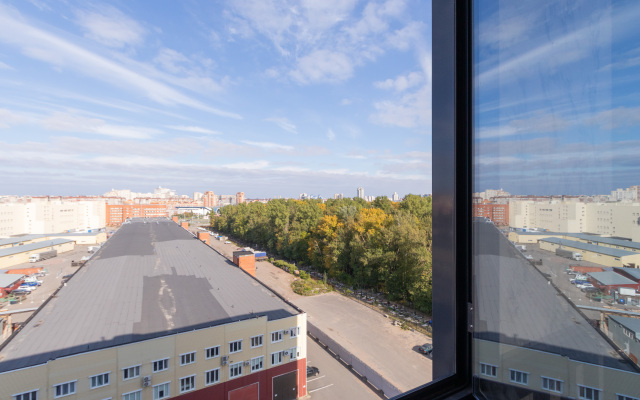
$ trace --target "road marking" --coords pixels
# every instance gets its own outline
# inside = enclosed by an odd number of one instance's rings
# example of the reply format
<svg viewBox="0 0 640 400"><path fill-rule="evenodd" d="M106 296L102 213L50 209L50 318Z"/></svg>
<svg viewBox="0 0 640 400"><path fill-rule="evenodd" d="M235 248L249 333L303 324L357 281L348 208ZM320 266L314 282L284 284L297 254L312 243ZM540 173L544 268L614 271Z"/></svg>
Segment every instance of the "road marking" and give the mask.
<svg viewBox="0 0 640 400"><path fill-rule="evenodd" d="M319 379L326 377L324 376L319 376L319 377L311 379L310 381L308 378L307 382L309 382Z"/></svg>
<svg viewBox="0 0 640 400"><path fill-rule="evenodd" d="M323 389L328 387L333 386L333 384L329 384L329 385L324 386L317 389L311 390L307 392L310 393Z"/></svg>

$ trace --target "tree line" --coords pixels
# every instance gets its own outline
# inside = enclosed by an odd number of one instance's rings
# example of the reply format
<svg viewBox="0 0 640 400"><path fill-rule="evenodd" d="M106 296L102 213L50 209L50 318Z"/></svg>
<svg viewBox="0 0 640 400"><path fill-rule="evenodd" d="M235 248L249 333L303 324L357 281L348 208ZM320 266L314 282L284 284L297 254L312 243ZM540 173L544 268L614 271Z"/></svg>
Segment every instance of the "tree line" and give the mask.
<svg viewBox="0 0 640 400"><path fill-rule="evenodd" d="M320 200L294 200L276 199L263 203L255 202L223 207L219 216L212 215L211 224L214 229L265 249L270 253L306 265L312 265L317 269L357 289L373 289L386 295L389 300L405 302L426 313L431 313L432 275L431 253L432 231L432 209L431 198L408 194L401 202L392 202L386 197L377 197L372 203L359 198L331 199L324 203Z"/></svg>

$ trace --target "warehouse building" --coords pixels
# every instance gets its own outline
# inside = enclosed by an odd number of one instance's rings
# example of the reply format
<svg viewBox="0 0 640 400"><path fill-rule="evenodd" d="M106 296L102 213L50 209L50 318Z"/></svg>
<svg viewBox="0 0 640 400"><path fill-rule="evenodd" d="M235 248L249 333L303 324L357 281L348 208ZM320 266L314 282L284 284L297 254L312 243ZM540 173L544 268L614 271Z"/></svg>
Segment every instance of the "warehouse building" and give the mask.
<svg viewBox="0 0 640 400"><path fill-rule="evenodd" d="M42 309L37 312L0 350L0 398L29 399L102 399L143 400L175 398L180 399L226 399L230 400L293 399L306 396L306 314L274 293L173 222L166 219L135 219L121 227Z"/></svg>
<svg viewBox="0 0 640 400"><path fill-rule="evenodd" d="M29 255L51 250L55 250L59 253L70 251L74 249L76 241L68 239L52 239L49 240L34 242L28 244L2 248L0 250L0 269L8 268L20 264L29 262Z"/></svg>
<svg viewBox="0 0 640 400"><path fill-rule="evenodd" d="M554 252L558 248L580 253L583 260L611 267L633 267L640 266L640 253L592 244L571 240L554 237L539 239L540 249Z"/></svg>
<svg viewBox="0 0 640 400"><path fill-rule="evenodd" d="M590 272L586 274L590 277L589 281L596 287L602 291L609 294L613 294L613 292L620 288L627 288L636 290L640 290L640 285L639 283L613 271L603 271L601 272Z"/></svg>
<svg viewBox="0 0 640 400"><path fill-rule="evenodd" d="M609 336L617 346L621 349L638 365L640 354L640 319L614 315L607 315L607 327Z"/></svg>

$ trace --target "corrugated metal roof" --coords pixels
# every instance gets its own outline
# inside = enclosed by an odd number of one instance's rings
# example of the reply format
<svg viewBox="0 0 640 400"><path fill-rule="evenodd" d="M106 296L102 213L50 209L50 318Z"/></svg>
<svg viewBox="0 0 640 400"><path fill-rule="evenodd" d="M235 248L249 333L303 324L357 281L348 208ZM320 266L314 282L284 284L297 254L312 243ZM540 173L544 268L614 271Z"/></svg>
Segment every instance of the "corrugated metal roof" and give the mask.
<svg viewBox="0 0 640 400"><path fill-rule="evenodd" d="M626 268L614 267L614 271L623 271L623 272L632 276L637 279L640 279L640 269L636 268Z"/></svg>
<svg viewBox="0 0 640 400"><path fill-rule="evenodd" d="M49 250L46 248L56 245L64 244L65 243L74 242L73 240L56 238L56 239L47 240L39 242L31 243L19 246L12 246L14 247L0 249L0 257L4 257L21 253L28 251L38 250L43 249L43 251Z"/></svg>
<svg viewBox="0 0 640 400"><path fill-rule="evenodd" d="M0 287L3 288L11 286L17 281L21 279L23 275L17 274L0 274Z"/></svg>
<svg viewBox="0 0 640 400"><path fill-rule="evenodd" d="M123 225L102 247L85 266L78 271L58 293L18 334L0 353L0 372L43 363L49 359L226 323L262 316L274 320L296 315L299 311L175 223L164 219L145 223L137 220Z"/></svg>
<svg viewBox="0 0 640 400"><path fill-rule="evenodd" d="M608 315L609 318L614 320L628 329L635 332L636 338L640 338L640 319L637 318L625 317L614 315Z"/></svg>
<svg viewBox="0 0 640 400"><path fill-rule="evenodd" d="M4 246L5 245L21 243L22 242L40 238L44 235L38 234L30 234L28 235L24 235L0 239L0 246Z"/></svg>
<svg viewBox="0 0 640 400"><path fill-rule="evenodd" d="M559 293L503 235L490 224L474 223L474 233L478 254L474 254L474 282L476 288L474 302L475 315L474 338L481 339L562 355L574 360L629 371L636 371L633 367L618 355L616 351L596 329L566 300Z"/></svg>
<svg viewBox="0 0 640 400"><path fill-rule="evenodd" d="M604 285L623 285L636 284L638 283L625 277L613 271L604 271L602 272L590 272L586 274L590 276L601 284Z"/></svg>
<svg viewBox="0 0 640 400"><path fill-rule="evenodd" d="M582 233L568 233L564 236L580 238L584 240L588 240L599 243L603 243L611 245L624 247L636 249L640 250L640 243L624 240L607 237L603 237L595 235L591 235Z"/></svg>
<svg viewBox="0 0 640 400"><path fill-rule="evenodd" d="M638 255L639 253L607 247L600 246L592 244L553 237L538 240L542 243L544 241L578 249L606 255L616 257L620 257L632 255Z"/></svg>

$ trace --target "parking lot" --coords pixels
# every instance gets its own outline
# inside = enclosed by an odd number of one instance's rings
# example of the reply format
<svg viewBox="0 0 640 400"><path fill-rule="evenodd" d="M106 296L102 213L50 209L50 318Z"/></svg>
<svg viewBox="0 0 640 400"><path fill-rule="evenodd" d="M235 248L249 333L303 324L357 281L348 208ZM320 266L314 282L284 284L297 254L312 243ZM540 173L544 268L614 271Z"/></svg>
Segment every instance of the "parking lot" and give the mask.
<svg viewBox="0 0 640 400"><path fill-rule="evenodd" d="M385 398L377 394L352 371L348 369L326 350L312 339L308 337L307 344L307 365L317 367L320 373L307 379L307 391L311 398L315 400L338 400L342 399L365 400L379 400Z"/></svg>
<svg viewBox="0 0 640 400"><path fill-rule="evenodd" d="M10 269L37 267L43 267L46 271L46 275L38 278L43 284L27 296L24 300L15 304L3 303L0 307L2 311L14 311L39 307L62 284L62 277L69 274L73 274L79 267L71 267L71 260L79 261L82 257L90 255L87 251L89 245L76 245L74 250L63 253L59 253L56 257L46 260L34 263L25 263L16 265L9 268ZM33 312L25 312L23 313L17 313L12 315L12 323L20 323L26 321Z"/></svg>

